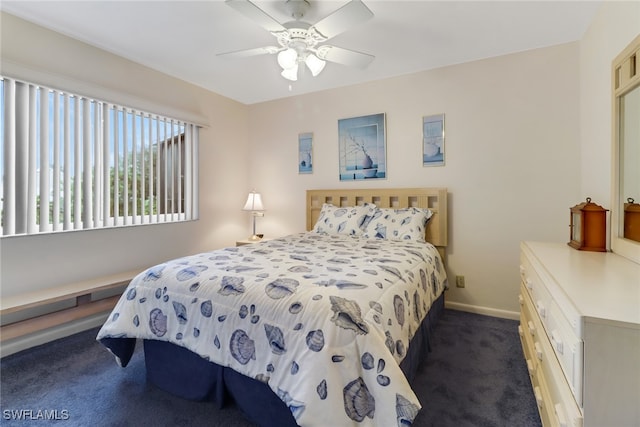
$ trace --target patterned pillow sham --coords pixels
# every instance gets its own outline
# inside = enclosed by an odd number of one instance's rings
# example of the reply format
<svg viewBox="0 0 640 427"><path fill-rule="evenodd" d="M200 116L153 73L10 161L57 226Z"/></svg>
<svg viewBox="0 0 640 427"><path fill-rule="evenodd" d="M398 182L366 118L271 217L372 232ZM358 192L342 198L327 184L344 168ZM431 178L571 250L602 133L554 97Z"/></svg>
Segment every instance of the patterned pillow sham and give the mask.
<svg viewBox="0 0 640 427"><path fill-rule="evenodd" d="M373 218L368 222L363 235L366 238L376 238L390 240L411 240L425 242L425 229L426 225L433 214L429 209L423 209L412 207L410 208L398 209L378 208L374 214Z"/></svg>
<svg viewBox="0 0 640 427"><path fill-rule="evenodd" d="M340 207L325 203L322 207L319 217L312 231L317 233L336 234L343 234L357 236L361 235L376 210L375 204L366 203L360 206L346 207Z"/></svg>

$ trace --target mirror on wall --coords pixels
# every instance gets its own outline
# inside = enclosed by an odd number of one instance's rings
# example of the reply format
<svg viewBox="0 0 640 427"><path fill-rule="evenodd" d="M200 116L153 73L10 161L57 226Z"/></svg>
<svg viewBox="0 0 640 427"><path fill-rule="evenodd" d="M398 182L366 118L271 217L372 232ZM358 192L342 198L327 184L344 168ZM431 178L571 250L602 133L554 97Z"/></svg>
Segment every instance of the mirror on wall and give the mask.
<svg viewBox="0 0 640 427"><path fill-rule="evenodd" d="M624 238L640 242L640 216L637 220L635 215L640 215L635 205L640 206L640 86L636 86L633 90L619 97L619 136L618 141L620 154L619 159L619 170L618 174L620 182L618 195L624 207L620 212L620 231Z"/></svg>
<svg viewBox="0 0 640 427"><path fill-rule="evenodd" d="M612 175L613 192L611 224L611 246L613 251L640 263L640 72L638 68L640 64L640 35L613 61L613 160Z"/></svg>

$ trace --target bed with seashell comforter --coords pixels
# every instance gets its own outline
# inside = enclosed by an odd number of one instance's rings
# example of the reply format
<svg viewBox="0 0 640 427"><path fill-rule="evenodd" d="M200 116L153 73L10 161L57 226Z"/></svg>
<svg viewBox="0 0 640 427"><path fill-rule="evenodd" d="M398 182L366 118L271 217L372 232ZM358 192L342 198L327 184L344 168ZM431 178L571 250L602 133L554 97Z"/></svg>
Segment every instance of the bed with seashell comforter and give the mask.
<svg viewBox="0 0 640 427"><path fill-rule="evenodd" d="M138 338L143 340L149 381L184 398L216 400L221 406L230 396L250 419L260 425L340 426L355 425L388 426L410 425L422 406L411 389L409 382L428 346L428 330L443 305L446 274L440 250L424 240L425 227L439 227L446 208L446 189L429 208L411 206L383 208L387 199L358 199L345 201L324 196L309 205L312 230L246 246L221 249L177 259L149 268L133 279L96 338L114 354L120 366L127 366Z"/></svg>

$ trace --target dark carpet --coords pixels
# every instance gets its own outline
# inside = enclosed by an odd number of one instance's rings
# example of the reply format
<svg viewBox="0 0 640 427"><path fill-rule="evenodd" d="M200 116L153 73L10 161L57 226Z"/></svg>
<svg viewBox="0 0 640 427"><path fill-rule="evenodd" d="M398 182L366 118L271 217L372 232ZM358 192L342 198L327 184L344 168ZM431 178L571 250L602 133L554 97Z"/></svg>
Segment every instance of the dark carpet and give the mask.
<svg viewBox="0 0 640 427"><path fill-rule="evenodd" d="M146 382L143 356L140 345L128 367L124 369L118 367L112 355L95 340L96 328L3 358L0 363L1 411L0 424L10 426L189 426L244 427L251 426L233 405L218 410L214 403L188 401L171 395ZM446 309L433 333L432 350L420 368L413 387L424 407L413 424L420 427L477 426L540 427L540 422L517 331L518 322Z"/></svg>

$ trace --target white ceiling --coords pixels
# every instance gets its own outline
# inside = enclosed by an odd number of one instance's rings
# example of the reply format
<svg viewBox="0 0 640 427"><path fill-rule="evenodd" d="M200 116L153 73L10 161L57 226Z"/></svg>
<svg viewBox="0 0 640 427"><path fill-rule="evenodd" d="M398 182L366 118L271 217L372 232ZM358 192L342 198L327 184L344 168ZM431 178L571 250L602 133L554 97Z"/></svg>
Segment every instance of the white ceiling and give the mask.
<svg viewBox="0 0 640 427"><path fill-rule="evenodd" d="M329 44L375 55L376 59L364 71L329 62L320 76L313 77L308 72L293 83L282 78L274 54L237 59L221 58L217 54L232 51L277 44L271 34L220 0L198 1L22 1L0 0L0 9L7 12L246 104L250 104L310 92L339 87L521 51L579 40L591 22L602 1L417 1L401 1L363 0L374 14L374 18L330 39ZM311 1L311 8L303 20L313 24L345 4L348 0L336 1ZM256 1L256 4L281 23L292 20L285 13L284 1Z"/></svg>

